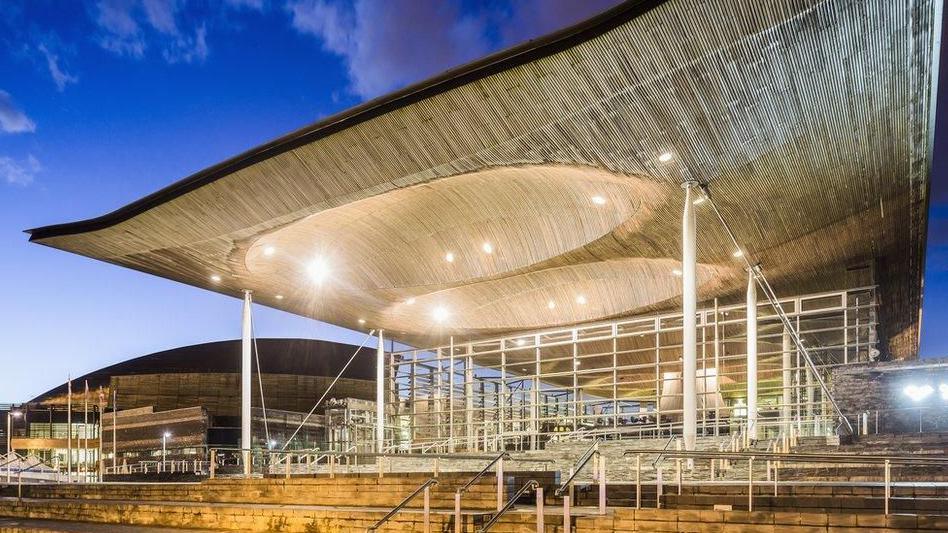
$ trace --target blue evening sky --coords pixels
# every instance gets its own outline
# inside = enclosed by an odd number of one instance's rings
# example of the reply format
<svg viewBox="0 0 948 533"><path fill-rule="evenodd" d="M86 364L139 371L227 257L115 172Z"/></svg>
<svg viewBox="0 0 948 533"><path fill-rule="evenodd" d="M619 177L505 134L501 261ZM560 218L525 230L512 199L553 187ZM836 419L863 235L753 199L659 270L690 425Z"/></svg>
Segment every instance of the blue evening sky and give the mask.
<svg viewBox="0 0 948 533"><path fill-rule="evenodd" d="M66 379L124 359L167 348L239 336L240 303L235 299L29 243L23 229L96 216L117 208L192 173L315 120L488 53L576 22L613 4L616 0L458 0L199 0L3 0L0 15L0 274L3 301L0 313L0 402L27 400ZM939 135L933 188L923 332L923 355L948 355L948 335L939 329L948 311L938 303L948 295L948 196L940 185L945 180L945 138ZM318 337L359 343L363 334L260 307L254 316L257 335Z"/></svg>

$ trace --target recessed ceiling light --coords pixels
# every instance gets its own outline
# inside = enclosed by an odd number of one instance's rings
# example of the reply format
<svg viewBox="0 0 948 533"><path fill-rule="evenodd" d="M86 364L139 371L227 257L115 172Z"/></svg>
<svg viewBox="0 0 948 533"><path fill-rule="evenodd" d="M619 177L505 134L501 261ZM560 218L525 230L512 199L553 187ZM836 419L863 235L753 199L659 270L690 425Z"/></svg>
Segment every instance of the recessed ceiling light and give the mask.
<svg viewBox="0 0 948 533"><path fill-rule="evenodd" d="M416 301L417 300L413 297L410 297L404 302L408 305L413 305Z"/></svg>
<svg viewBox="0 0 948 533"><path fill-rule="evenodd" d="M741 250L738 250L732 253L732 255L733 257L738 258L742 257L744 254L745 253Z"/></svg>
<svg viewBox="0 0 948 533"><path fill-rule="evenodd" d="M681 277L683 274L682 270L678 269L673 269L672 272L673 275Z"/></svg>
<svg viewBox="0 0 948 533"><path fill-rule="evenodd" d="M266 246L263 251L264 256L271 256L276 252L276 248L273 246Z"/></svg>
<svg viewBox="0 0 948 533"><path fill-rule="evenodd" d="M673 154L670 152L664 152L657 157L659 161L664 163L669 161L673 158Z"/></svg>
<svg viewBox="0 0 948 533"><path fill-rule="evenodd" d="M577 360L574 362L574 366L577 367L579 367L581 363L581 361Z"/></svg>
<svg viewBox="0 0 948 533"><path fill-rule="evenodd" d="M274 297L278 300L281 300L285 297L281 294L278 294Z"/></svg>
<svg viewBox="0 0 948 533"><path fill-rule="evenodd" d="M591 201L596 205L604 205L606 204L606 200L603 196L597 195L591 197Z"/></svg>
<svg viewBox="0 0 948 533"><path fill-rule="evenodd" d="M210 276L210 280L215 283L217 283L221 282L222 279L220 275L215 274Z"/></svg>
<svg viewBox="0 0 948 533"><path fill-rule="evenodd" d="M359 320L358 318L358 322L360 325L364 325L366 321L365 320L365 319L360 318Z"/></svg>
<svg viewBox="0 0 948 533"><path fill-rule="evenodd" d="M445 260L450 263L453 263L455 258L454 254L451 252L447 252L445 255Z"/></svg>
<svg viewBox="0 0 948 533"><path fill-rule="evenodd" d="M580 295L576 297L576 303L580 305L584 305L588 302L587 301L586 297L584 295Z"/></svg>
<svg viewBox="0 0 948 533"><path fill-rule="evenodd" d="M556 307L556 303L552 300L549 300L547 304L548 309L553 309Z"/></svg>
<svg viewBox="0 0 948 533"><path fill-rule="evenodd" d="M449 316L449 311L443 306L438 306L433 310L432 315L435 321L439 323L443 323Z"/></svg>
<svg viewBox="0 0 948 533"><path fill-rule="evenodd" d="M517 339L514 343L518 346L522 346L524 345L526 341L523 339Z"/></svg>
<svg viewBox="0 0 948 533"><path fill-rule="evenodd" d="M484 242L482 246L482 250L487 254L491 254L493 252L493 248L491 243L489 242Z"/></svg>
<svg viewBox="0 0 948 533"><path fill-rule="evenodd" d="M328 263L322 258L317 258L310 263L307 269L311 279L317 283L322 283L329 275L330 271Z"/></svg>

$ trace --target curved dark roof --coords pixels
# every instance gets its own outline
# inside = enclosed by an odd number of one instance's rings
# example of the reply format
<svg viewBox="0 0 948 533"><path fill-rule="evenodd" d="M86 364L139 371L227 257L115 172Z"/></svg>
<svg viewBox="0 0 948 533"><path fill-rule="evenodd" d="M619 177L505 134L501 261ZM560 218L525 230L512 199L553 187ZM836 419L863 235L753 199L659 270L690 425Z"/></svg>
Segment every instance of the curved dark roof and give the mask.
<svg viewBox="0 0 948 533"><path fill-rule="evenodd" d="M236 373L240 371L241 340L226 340L175 348L135 358L103 368L73 379L74 391L79 390L87 379L91 388L107 386L112 376L127 375L188 373ZM261 369L264 374L282 374L335 377L358 347L353 345L319 340L284 338L256 339ZM374 347L364 347L343 375L346 378L375 380ZM37 402L67 393L67 385L63 384L38 396L30 401Z"/></svg>
<svg viewBox="0 0 948 533"><path fill-rule="evenodd" d="M431 78L369 101L309 125L196 173L114 211L98 217L75 222L51 225L27 230L31 241L98 230L123 222L150 209L254 164L392 111L460 86L561 51L605 33L663 3L666 0L629 0L600 14L570 27L521 44L458 67Z"/></svg>

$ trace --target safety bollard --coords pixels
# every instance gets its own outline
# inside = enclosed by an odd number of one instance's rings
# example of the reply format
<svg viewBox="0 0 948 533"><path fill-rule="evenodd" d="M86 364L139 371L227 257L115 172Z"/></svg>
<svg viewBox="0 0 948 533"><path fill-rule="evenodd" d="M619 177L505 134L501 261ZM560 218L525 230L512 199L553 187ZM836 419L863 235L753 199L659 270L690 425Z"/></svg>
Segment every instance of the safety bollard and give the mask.
<svg viewBox="0 0 948 533"><path fill-rule="evenodd" d="M535 492L536 496L536 515L537 513L536 529L537 533L544 533L545 526L544 521L544 492L542 487L537 487Z"/></svg>

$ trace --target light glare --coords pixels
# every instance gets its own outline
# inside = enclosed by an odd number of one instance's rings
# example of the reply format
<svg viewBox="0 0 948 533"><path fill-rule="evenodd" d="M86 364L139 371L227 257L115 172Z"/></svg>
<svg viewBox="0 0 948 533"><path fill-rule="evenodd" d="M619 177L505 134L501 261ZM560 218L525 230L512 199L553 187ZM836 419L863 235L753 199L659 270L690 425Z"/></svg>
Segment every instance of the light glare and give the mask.
<svg viewBox="0 0 948 533"><path fill-rule="evenodd" d="M661 154L660 154L658 158L659 161L664 163L669 161L673 158L673 154L670 152L665 152Z"/></svg>
<svg viewBox="0 0 948 533"><path fill-rule="evenodd" d="M736 250L738 251L733 252L732 256L736 258L739 258L743 256L744 254L745 253L741 250Z"/></svg>
<svg viewBox="0 0 948 533"><path fill-rule="evenodd" d="M591 197L591 201L596 205L605 205L606 203L606 199L602 196L598 195Z"/></svg>
<svg viewBox="0 0 948 533"><path fill-rule="evenodd" d="M673 269L672 271L673 275L681 277L683 274L682 270L678 269Z"/></svg>
<svg viewBox="0 0 948 533"><path fill-rule="evenodd" d="M221 282L222 279L221 276L215 274L210 276L210 280L215 283L217 283Z"/></svg>
<svg viewBox="0 0 948 533"><path fill-rule="evenodd" d="M455 258L453 253L451 252L447 252L445 256L445 260L450 263L453 263Z"/></svg>
<svg viewBox="0 0 948 533"><path fill-rule="evenodd" d="M264 248L263 253L266 256L273 256L276 250L274 246L268 246Z"/></svg>
<svg viewBox="0 0 948 533"><path fill-rule="evenodd" d="M933 386L927 384L920 386L912 384L904 387L904 393L911 399L916 402L922 401L934 392Z"/></svg>
<svg viewBox="0 0 948 533"><path fill-rule="evenodd" d="M281 294L278 294L274 297L278 300L281 300L285 297Z"/></svg>
<svg viewBox="0 0 948 533"><path fill-rule="evenodd" d="M586 297L584 295L580 295L576 297L576 303L580 305L584 305L588 302L587 301Z"/></svg>
<svg viewBox="0 0 948 533"><path fill-rule="evenodd" d="M408 305L413 305L416 301L417 300L413 297L411 297L407 299L405 303Z"/></svg>
<svg viewBox="0 0 948 533"><path fill-rule="evenodd" d="M552 300L549 300L547 304L548 309L553 309L556 307L556 303Z"/></svg>
<svg viewBox="0 0 948 533"><path fill-rule="evenodd" d="M939 390L941 394L941 398L944 400L948 400L948 384L943 383L939 385Z"/></svg>
<svg viewBox="0 0 948 533"><path fill-rule="evenodd" d="M493 252L493 248L490 242L484 242L482 246L482 250L487 254L491 254Z"/></svg>
<svg viewBox="0 0 948 533"><path fill-rule="evenodd" d="M443 306L438 306L433 310L432 315L435 321L439 323L446 321L449 316L449 311Z"/></svg>
<svg viewBox="0 0 948 533"><path fill-rule="evenodd" d="M322 283L328 276L330 271L328 263L322 258L317 258L310 263L308 267L308 272L312 280L318 283Z"/></svg>

